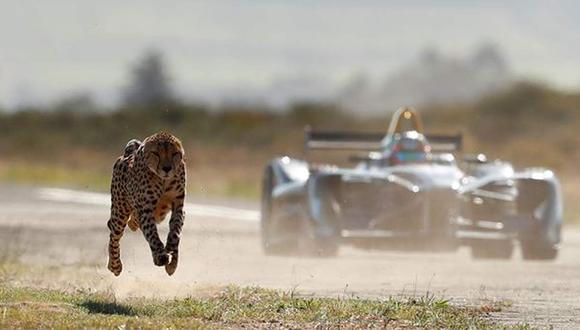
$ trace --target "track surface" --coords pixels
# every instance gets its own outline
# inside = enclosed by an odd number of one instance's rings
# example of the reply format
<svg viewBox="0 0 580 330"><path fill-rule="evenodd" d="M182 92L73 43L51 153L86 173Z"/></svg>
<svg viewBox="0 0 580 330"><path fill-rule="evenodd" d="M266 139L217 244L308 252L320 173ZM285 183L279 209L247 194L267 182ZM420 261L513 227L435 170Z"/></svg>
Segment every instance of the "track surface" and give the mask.
<svg viewBox="0 0 580 330"><path fill-rule="evenodd" d="M55 266L45 274L32 274L21 282L41 286L111 290L118 296L141 296L170 297L191 295L207 287L231 284L256 285L315 295L384 297L393 296L422 296L429 294L448 299L455 304L479 305L500 302L508 306L492 316L506 322L527 322L533 325L575 329L580 327L580 230L568 228L564 233L565 242L559 258L554 262L523 262L517 252L513 261L472 261L466 248L454 253L440 254L363 251L344 246L337 258L323 259L267 257L262 254L255 208L229 203L228 207L190 203L183 234L178 271L169 278L162 269L154 266L146 243L141 233L127 231L121 243L124 271L118 279L106 271L106 259L108 206L104 195L77 194L65 191L41 190L34 188L2 186L0 190L0 251L19 251L24 263ZM159 227L163 238L166 232L167 221Z"/></svg>

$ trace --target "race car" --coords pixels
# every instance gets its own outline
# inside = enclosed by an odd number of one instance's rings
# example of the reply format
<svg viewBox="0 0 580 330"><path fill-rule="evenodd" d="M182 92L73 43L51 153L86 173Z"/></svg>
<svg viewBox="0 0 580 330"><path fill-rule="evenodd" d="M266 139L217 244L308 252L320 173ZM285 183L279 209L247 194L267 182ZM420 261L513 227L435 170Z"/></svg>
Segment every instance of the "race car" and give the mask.
<svg viewBox="0 0 580 330"><path fill-rule="evenodd" d="M553 171L543 168L530 168L517 170L508 162L498 160L488 161L484 155L462 155L462 135L425 135L420 116L413 108L404 107L395 112L386 134L342 132L316 132L309 129L305 130L305 161L285 156L273 159L266 166L262 183L261 220L262 245L265 253L271 255L335 256L343 243L362 248L434 251L452 251L461 246L470 246L473 258L500 259L511 259L515 245L519 244L524 260L551 260L557 257L560 244L563 206L559 182ZM353 164L348 167L309 161L312 150L345 150L365 153L352 155L349 159Z"/></svg>

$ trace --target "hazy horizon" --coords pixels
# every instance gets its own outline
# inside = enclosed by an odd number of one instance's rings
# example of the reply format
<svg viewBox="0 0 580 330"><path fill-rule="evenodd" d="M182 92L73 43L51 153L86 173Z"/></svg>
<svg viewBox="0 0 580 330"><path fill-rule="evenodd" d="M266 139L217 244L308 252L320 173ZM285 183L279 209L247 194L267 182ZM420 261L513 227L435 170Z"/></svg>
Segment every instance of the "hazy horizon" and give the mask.
<svg viewBox="0 0 580 330"><path fill-rule="evenodd" d="M259 93L275 93L278 86L293 82L312 84L315 92L338 88L360 72L374 78L383 78L413 61L425 47L435 48L447 56L467 57L482 43L495 43L505 55L514 75L544 81L563 89L580 89L580 44L576 43L580 25L580 4L572 1L561 1L556 4L539 1L525 2L475 1L468 4L458 1L364 2L324 1L313 4L305 1L282 2L276 1L225 2L172 2L171 6L160 2L64 1L42 2L28 1L0 1L0 38L3 47L0 53L0 106L9 107L30 104L45 104L71 93L90 92L100 104L111 105L118 101L120 90L128 83L130 66L148 49L155 48L164 53L174 85L180 96L190 99L215 100L234 96L256 98L265 97ZM274 95L283 100L287 95Z"/></svg>

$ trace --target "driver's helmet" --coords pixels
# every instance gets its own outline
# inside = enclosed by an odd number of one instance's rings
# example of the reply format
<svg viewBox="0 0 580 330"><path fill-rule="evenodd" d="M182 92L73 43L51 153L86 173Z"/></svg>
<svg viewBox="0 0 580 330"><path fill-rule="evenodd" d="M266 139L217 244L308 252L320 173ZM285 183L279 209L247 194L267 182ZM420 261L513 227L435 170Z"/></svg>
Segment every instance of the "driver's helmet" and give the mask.
<svg viewBox="0 0 580 330"><path fill-rule="evenodd" d="M430 146L424 135L415 131L408 131L406 132L398 133L394 134L390 144L385 148L384 152L391 165L395 165L403 163L414 163L427 161L431 150Z"/></svg>

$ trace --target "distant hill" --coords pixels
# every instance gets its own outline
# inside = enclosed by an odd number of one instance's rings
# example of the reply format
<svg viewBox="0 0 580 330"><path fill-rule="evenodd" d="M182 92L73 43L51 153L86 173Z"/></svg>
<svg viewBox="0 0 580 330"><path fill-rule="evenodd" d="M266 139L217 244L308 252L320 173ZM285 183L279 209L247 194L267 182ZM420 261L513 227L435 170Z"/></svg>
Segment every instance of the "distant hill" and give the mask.
<svg viewBox="0 0 580 330"><path fill-rule="evenodd" d="M494 45L484 45L467 58L456 58L446 56L433 49L426 49L413 61L394 74L388 76L382 81L373 81L363 75L355 76L341 89L336 97L340 104L359 113L375 113L393 110L402 105L409 105L418 106L426 104L442 104L474 101L486 94L495 92L510 86L513 80L507 62L499 50Z"/></svg>

